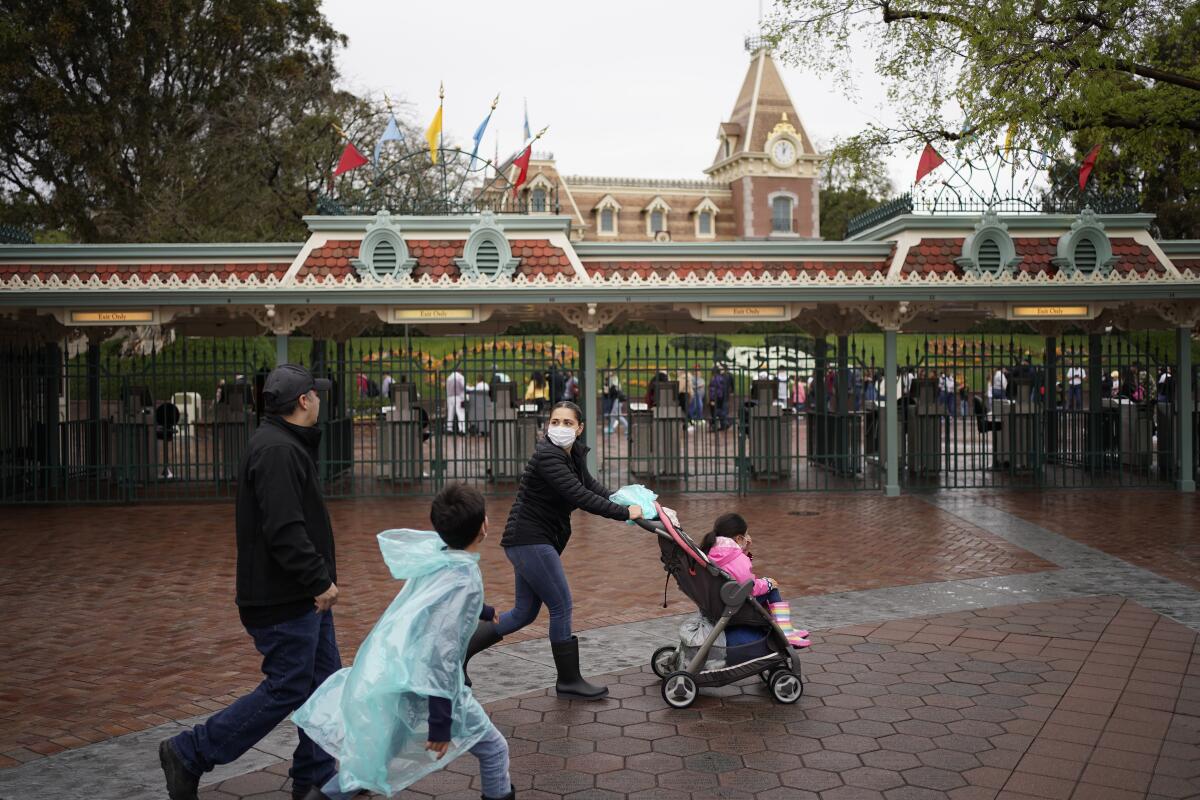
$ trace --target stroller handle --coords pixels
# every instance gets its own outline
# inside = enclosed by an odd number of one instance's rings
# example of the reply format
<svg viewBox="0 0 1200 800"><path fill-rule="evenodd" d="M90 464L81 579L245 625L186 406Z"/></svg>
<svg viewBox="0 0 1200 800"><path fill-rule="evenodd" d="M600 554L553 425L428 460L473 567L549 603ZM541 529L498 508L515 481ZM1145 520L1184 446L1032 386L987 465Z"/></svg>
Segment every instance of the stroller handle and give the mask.
<svg viewBox="0 0 1200 800"><path fill-rule="evenodd" d="M658 534L664 534L667 532L664 524L659 520L648 520L643 517L635 520L636 524L645 530Z"/></svg>

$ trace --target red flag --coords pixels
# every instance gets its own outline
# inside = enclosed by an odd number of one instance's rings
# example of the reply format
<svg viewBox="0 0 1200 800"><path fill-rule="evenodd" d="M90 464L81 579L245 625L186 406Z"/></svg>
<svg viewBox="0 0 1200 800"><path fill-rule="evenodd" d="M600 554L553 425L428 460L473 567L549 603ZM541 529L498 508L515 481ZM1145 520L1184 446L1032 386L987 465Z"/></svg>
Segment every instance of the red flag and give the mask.
<svg viewBox="0 0 1200 800"><path fill-rule="evenodd" d="M519 171L513 187L513 195L515 197L520 186L526 181L528 168L531 156L532 148L532 144L529 144L521 154L516 158L512 162L514 166L518 167Z"/></svg>
<svg viewBox="0 0 1200 800"><path fill-rule="evenodd" d="M922 178L944 162L944 158L935 150L931 144L927 142L920 158L917 169L916 176L914 183L919 183Z"/></svg>
<svg viewBox="0 0 1200 800"><path fill-rule="evenodd" d="M352 143L347 143L346 147L341 155L337 166L333 174L334 177L362 166L368 164L369 160L362 154L357 149Z"/></svg>
<svg viewBox="0 0 1200 800"><path fill-rule="evenodd" d="M1101 145L1095 145L1088 153L1085 157L1082 163L1079 174L1079 182L1080 192L1084 191L1085 188L1099 153Z"/></svg>

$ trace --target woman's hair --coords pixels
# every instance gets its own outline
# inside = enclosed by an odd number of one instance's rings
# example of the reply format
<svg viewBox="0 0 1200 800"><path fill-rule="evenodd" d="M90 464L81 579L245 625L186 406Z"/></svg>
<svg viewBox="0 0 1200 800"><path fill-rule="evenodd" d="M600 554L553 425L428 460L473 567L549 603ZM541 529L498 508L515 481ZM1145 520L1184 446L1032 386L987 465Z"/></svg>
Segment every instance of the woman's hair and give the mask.
<svg viewBox="0 0 1200 800"><path fill-rule="evenodd" d="M545 379L541 371L534 371L531 376L531 379L535 386L542 387L545 383Z"/></svg>
<svg viewBox="0 0 1200 800"><path fill-rule="evenodd" d="M578 423L584 423L583 413L580 407L575 403L571 401L559 401L552 406L551 413L555 410L563 408L571 410L574 414Z"/></svg>
<svg viewBox="0 0 1200 800"><path fill-rule="evenodd" d="M706 534L701 543L701 549L707 554L715 544L718 537L723 537L731 539L746 533L748 529L748 525L742 516L736 513L726 513L716 519L710 532Z"/></svg>

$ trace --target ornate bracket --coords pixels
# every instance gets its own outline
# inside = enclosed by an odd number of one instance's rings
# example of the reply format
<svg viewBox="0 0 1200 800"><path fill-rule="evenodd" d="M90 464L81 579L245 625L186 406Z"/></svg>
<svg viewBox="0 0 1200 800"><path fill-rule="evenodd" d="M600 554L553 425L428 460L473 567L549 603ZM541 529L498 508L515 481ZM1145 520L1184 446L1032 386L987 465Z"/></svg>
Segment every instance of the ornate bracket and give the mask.
<svg viewBox="0 0 1200 800"><path fill-rule="evenodd" d="M1200 325L1200 302L1190 301L1160 301L1149 306L1149 310L1155 313L1173 327L1183 327L1193 329Z"/></svg>
<svg viewBox="0 0 1200 800"><path fill-rule="evenodd" d="M288 335L307 323L322 309L317 306L277 306L273 304L266 304L260 308L256 306L240 309L230 308L231 317L243 313L248 314L253 320L267 331L276 335Z"/></svg>
<svg viewBox="0 0 1200 800"><path fill-rule="evenodd" d="M360 313L345 309L330 308L318 312L308 323L303 326L304 332L308 333L316 339L344 342L359 334L374 321L374 315L366 316Z"/></svg>
<svg viewBox="0 0 1200 800"><path fill-rule="evenodd" d="M600 309L596 303L587 303L586 307L576 306L563 306L556 309L568 323L578 328L585 333L595 333L605 326L611 323L620 313L620 309L611 305Z"/></svg>
<svg viewBox="0 0 1200 800"><path fill-rule="evenodd" d="M868 321L886 331L898 331L906 324L911 321L919 314L926 310L928 304L912 303L905 301L898 302L871 302L849 306L864 316Z"/></svg>

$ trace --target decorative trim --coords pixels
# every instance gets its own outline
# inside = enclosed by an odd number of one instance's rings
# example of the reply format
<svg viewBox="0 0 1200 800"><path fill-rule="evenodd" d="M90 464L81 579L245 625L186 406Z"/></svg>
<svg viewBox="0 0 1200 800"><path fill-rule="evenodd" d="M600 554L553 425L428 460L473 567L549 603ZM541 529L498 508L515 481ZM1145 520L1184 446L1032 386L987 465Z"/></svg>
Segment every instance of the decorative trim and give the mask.
<svg viewBox="0 0 1200 800"><path fill-rule="evenodd" d="M373 224L368 227L360 245L358 256L350 259L357 274L362 275L365 271L376 277L382 277L389 274L410 275L417 259L410 257L398 223L393 221L389 213L385 211L379 211ZM395 267L387 272L381 272L375 265L375 251L381 243L390 243L395 253Z"/></svg>
<svg viewBox="0 0 1200 800"><path fill-rule="evenodd" d="M595 333L612 322L622 312L618 306L605 306L599 309L597 303L587 303L586 306L561 306L554 308L569 324L578 328L585 333Z"/></svg>
<svg viewBox="0 0 1200 800"><path fill-rule="evenodd" d="M317 306L276 306L273 302L260 307L238 308L228 308L231 318L245 313L267 331L276 335L288 335L307 323L322 309Z"/></svg>
<svg viewBox="0 0 1200 800"><path fill-rule="evenodd" d="M798 261L859 259L864 258L881 261L892 256L892 242L831 242L799 241L756 241L719 241L708 243L676 242L667 244L640 242L581 242L574 245L575 252L583 259L590 260L654 259L667 261L700 258L722 259L751 258L758 260L793 260Z"/></svg>
<svg viewBox="0 0 1200 800"><path fill-rule="evenodd" d="M290 263L303 247L302 243L195 244L98 244L0 245L0 262L72 264L77 263L159 263L168 262L191 263L235 262L252 263Z"/></svg>
<svg viewBox="0 0 1200 800"><path fill-rule="evenodd" d="M932 215L904 214L890 219L885 222L847 237L847 241L869 241L890 238L903 231L913 230L926 231L963 231L971 228L978 219L973 215ZM1069 228L1077 219L1074 215L1054 214L1001 214L1000 218L1014 231L1051 231L1060 232ZM1110 214L1106 215L1095 215L1095 219L1111 230L1147 230L1154 219L1154 214Z"/></svg>
<svg viewBox="0 0 1200 800"><path fill-rule="evenodd" d="M570 234L572 218L568 215L546 215L505 214L496 216L497 222L510 232L540 232L544 234L557 231ZM478 221L480 215L474 214L431 216L403 216L403 224L406 231L446 234L451 232L464 233ZM303 217L304 221L312 232L363 233L377 218L372 216L328 216L314 215Z"/></svg>
<svg viewBox="0 0 1200 800"><path fill-rule="evenodd" d="M985 273L995 273L1014 270L1024 258L1016 255L1015 245L1008 231L1008 226L1000 220L996 212L989 208L975 225L974 232L964 240L961 257L955 259L955 263L970 277L977 277ZM994 268L986 268L979 263L979 256L983 245L988 241L995 242L999 252L999 261Z"/></svg>
<svg viewBox="0 0 1200 800"><path fill-rule="evenodd" d="M502 228L492 213L485 211L480 216L478 223L470 228L470 234L465 244L463 257L455 259L464 278L486 278L493 281L510 280L521 260L513 257L511 247ZM495 245L499 255L498 265L490 274L480 270L478 263L479 248L488 241Z"/></svg>
<svg viewBox="0 0 1200 800"><path fill-rule="evenodd" d="M1113 256L1111 244L1102 224L1091 209L1085 207L1077 220L1071 226L1069 231L1058 239L1056 256L1050 262L1059 270L1073 275L1082 272L1076 262L1079 245L1083 242L1088 242L1094 247L1095 263L1085 274L1097 274L1102 277L1108 274L1117 259Z"/></svg>

